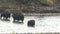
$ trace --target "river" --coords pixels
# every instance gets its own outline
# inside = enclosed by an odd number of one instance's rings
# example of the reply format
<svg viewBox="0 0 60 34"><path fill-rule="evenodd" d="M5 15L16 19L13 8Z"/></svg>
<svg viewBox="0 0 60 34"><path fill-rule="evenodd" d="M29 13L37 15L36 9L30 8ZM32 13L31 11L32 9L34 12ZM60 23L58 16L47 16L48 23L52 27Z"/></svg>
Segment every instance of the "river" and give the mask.
<svg viewBox="0 0 60 34"><path fill-rule="evenodd" d="M57 16L24 16L24 22L23 20L24 23L23 24L13 23L13 18L11 16L10 21L4 21L0 20L0 33L13 33L11 32L20 33L29 33L27 32L32 33L41 33L54 32L60 32L60 16L59 15ZM29 20L35 20L35 27L28 27L27 24Z"/></svg>

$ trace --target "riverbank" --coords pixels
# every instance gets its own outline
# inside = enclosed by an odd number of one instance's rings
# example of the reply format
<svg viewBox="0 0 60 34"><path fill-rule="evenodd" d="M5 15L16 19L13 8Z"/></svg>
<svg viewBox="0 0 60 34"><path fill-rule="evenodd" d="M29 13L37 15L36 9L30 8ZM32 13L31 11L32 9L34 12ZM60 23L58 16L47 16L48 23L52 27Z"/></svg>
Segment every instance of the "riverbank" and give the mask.
<svg viewBox="0 0 60 34"><path fill-rule="evenodd" d="M31 16L29 15L34 16L59 16L60 14L60 13L22 13L25 15Z"/></svg>

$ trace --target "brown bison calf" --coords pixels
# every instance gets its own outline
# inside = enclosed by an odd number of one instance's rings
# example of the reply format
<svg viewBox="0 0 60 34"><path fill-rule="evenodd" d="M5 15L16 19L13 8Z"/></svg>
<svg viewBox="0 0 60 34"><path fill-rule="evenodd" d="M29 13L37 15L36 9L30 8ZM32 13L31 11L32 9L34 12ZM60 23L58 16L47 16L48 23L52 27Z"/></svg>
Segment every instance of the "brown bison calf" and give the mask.
<svg viewBox="0 0 60 34"><path fill-rule="evenodd" d="M29 23L27 25L31 27L34 27L35 25L35 20L31 20L27 22Z"/></svg>

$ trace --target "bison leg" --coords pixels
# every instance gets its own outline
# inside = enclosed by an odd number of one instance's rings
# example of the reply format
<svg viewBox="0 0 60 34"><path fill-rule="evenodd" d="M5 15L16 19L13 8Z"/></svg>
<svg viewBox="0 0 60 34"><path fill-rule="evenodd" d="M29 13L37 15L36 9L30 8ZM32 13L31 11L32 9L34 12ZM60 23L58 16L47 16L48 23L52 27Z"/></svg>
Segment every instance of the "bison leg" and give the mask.
<svg viewBox="0 0 60 34"><path fill-rule="evenodd" d="M7 21L7 16L6 19Z"/></svg>
<svg viewBox="0 0 60 34"><path fill-rule="evenodd" d="M1 14L1 18L2 20L2 16Z"/></svg>
<svg viewBox="0 0 60 34"><path fill-rule="evenodd" d="M13 22L15 22L15 19L13 19Z"/></svg>
<svg viewBox="0 0 60 34"><path fill-rule="evenodd" d="M23 24L23 19L22 22Z"/></svg>
<svg viewBox="0 0 60 34"><path fill-rule="evenodd" d="M23 19L21 19L22 24L23 23Z"/></svg>
<svg viewBox="0 0 60 34"><path fill-rule="evenodd" d="M4 19L4 18L1 14L1 20Z"/></svg>
<svg viewBox="0 0 60 34"><path fill-rule="evenodd" d="M19 22L19 20L16 21Z"/></svg>
<svg viewBox="0 0 60 34"><path fill-rule="evenodd" d="M10 17L7 18L10 19Z"/></svg>

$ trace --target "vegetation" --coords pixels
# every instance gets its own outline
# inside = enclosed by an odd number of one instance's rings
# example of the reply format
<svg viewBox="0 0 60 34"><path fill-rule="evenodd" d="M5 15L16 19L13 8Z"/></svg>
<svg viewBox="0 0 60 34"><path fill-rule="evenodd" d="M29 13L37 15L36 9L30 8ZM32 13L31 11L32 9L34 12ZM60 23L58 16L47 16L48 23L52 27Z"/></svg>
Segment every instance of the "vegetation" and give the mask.
<svg viewBox="0 0 60 34"><path fill-rule="evenodd" d="M41 3L46 4L50 6L53 5L53 1L51 0L39 0Z"/></svg>
<svg viewBox="0 0 60 34"><path fill-rule="evenodd" d="M14 32L12 32L12 34L17 34Z"/></svg>
<svg viewBox="0 0 60 34"><path fill-rule="evenodd" d="M56 3L53 3L57 0L53 1L55 0L0 0L0 9L2 7L6 9L7 6L7 9L13 9L11 8L16 9L20 9L21 10L25 9L31 11L39 11L44 10L45 7L46 8L47 7L51 7ZM43 9L40 7L44 7ZM59 2L58 4L60 4Z"/></svg>

